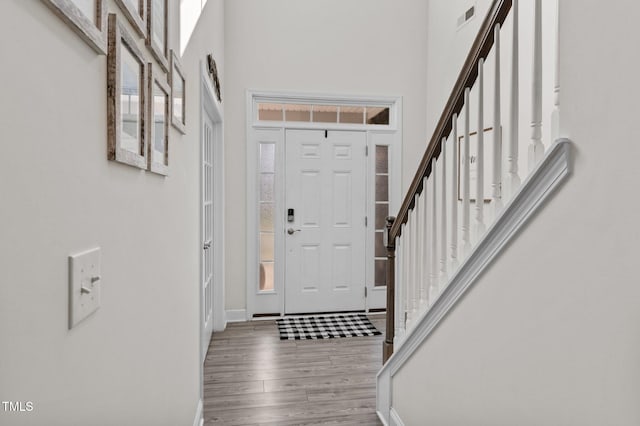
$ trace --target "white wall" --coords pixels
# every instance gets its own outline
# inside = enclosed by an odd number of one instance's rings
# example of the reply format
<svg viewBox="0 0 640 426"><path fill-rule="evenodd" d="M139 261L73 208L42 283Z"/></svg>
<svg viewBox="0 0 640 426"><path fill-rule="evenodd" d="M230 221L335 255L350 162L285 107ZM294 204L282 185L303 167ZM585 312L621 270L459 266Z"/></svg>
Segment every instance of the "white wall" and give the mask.
<svg viewBox="0 0 640 426"><path fill-rule="evenodd" d="M4 58L0 81L2 91L0 137L3 150L0 161L0 401L33 401L32 413L8 414L0 409L0 424L97 425L131 424L192 425L199 397L199 152L197 110L198 88L193 62L200 53L184 57L187 80L188 137L171 130L170 155L170 176L166 178L106 160L106 56L99 56L40 1L7 0L0 5L0 49ZM67 255L95 246L102 247L102 308L71 331L67 329L68 289ZM178 48L178 2L172 2L171 47ZM221 30L207 30L206 36L222 37ZM140 48L151 58L141 39Z"/></svg>
<svg viewBox="0 0 640 426"><path fill-rule="evenodd" d="M225 87L227 174L226 212L227 216L227 309L241 309L245 308L246 264L246 149L246 123L245 98L247 89L276 90L344 94L398 95L403 97L403 129L404 147L403 180L406 187L413 175L426 143L425 113L426 109L426 2L422 0L391 2L383 0L328 0L320 2L303 2L296 0L235 0L226 3L225 13L226 29L225 34L227 70L231 70L222 83Z"/></svg>
<svg viewBox="0 0 640 426"><path fill-rule="evenodd" d="M639 425L640 413L637 402L640 391L640 309L640 288L637 284L637 244L640 234L635 224L640 203L634 195L640 176L636 162L640 148L634 137L640 91L634 83L640 61L637 44L640 34L634 23L640 19L640 5L630 0L604 4L594 0L562 0L561 5L561 132L575 143L574 175L487 271L400 372L394 381L393 405L407 425L431 424L520 425Z"/></svg>

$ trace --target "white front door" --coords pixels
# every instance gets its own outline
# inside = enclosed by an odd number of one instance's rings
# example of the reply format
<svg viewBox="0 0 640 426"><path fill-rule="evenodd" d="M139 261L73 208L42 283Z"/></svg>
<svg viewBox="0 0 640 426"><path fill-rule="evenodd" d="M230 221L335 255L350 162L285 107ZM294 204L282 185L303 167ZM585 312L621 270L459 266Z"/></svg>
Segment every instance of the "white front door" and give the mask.
<svg viewBox="0 0 640 426"><path fill-rule="evenodd" d="M366 191L366 133L357 131L287 130L285 138L286 154L285 215L285 247L286 251L285 280L285 313L299 313L359 310L365 309L365 297Z"/></svg>
<svg viewBox="0 0 640 426"><path fill-rule="evenodd" d="M201 273L202 281L201 295L202 305L202 348L203 352L202 359L204 360L213 330L213 281L214 273L213 269L214 261L213 232L214 222L214 125L209 113L203 114L202 144L202 191L201 198L202 213L201 236L202 244L201 253L202 259L201 264L202 269Z"/></svg>

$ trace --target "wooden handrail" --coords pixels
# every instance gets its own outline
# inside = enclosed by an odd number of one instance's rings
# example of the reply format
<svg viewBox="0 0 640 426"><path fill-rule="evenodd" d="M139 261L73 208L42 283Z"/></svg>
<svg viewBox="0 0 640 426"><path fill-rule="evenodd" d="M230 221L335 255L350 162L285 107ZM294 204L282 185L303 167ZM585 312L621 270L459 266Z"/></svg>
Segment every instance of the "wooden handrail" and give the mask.
<svg viewBox="0 0 640 426"><path fill-rule="evenodd" d="M442 139L449 136L452 128L452 119L455 114L459 114L464 104L464 92L467 87L472 87L477 78L479 60L486 58L494 43L494 27L498 24L502 25L506 19L512 6L512 0L495 0L483 23L467 57L450 96L429 143L391 229L389 238L394 240L401 235L402 225L407 222L409 210L413 209L416 195L422 193L423 178L430 175L432 160L440 155L442 144Z"/></svg>

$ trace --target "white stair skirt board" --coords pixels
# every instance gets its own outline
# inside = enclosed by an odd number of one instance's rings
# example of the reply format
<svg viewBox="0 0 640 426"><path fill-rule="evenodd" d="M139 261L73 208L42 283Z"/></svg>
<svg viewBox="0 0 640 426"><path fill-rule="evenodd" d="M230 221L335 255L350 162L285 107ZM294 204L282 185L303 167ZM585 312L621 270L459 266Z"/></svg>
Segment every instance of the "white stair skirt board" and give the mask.
<svg viewBox="0 0 640 426"><path fill-rule="evenodd" d="M196 414L193 422L193 426L203 426L204 424L203 411L203 403L202 399L200 399L197 405Z"/></svg>
<svg viewBox="0 0 640 426"><path fill-rule="evenodd" d="M392 407L390 410L390 425L388 426L404 426L404 424L402 420L396 410Z"/></svg>
<svg viewBox="0 0 640 426"><path fill-rule="evenodd" d="M432 306L417 319L415 327L405 335L400 346L394 348L393 354L377 375L377 412L384 424L391 424L392 381L394 376L419 346L473 284L484 269L488 267L510 240L515 237L527 220L541 207L543 203L571 173L571 142L567 139L558 139L550 148L545 156L520 187L518 192L512 198L464 263L454 272L446 287Z"/></svg>
<svg viewBox="0 0 640 426"><path fill-rule="evenodd" d="M247 309L239 309L237 310L226 310L226 321L227 323L238 322L243 322L247 321L246 310Z"/></svg>

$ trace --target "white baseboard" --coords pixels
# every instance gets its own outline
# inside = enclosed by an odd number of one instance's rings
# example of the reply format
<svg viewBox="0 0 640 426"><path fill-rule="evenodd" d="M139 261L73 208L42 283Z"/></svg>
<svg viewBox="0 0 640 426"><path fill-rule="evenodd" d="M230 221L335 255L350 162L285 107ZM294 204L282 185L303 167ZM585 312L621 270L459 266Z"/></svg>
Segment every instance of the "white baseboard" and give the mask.
<svg viewBox="0 0 640 426"><path fill-rule="evenodd" d="M453 274L447 285L429 309L424 312L417 318L415 326L404 335L398 346L394 345L394 352L378 373L377 378L377 410L380 415L389 417L386 422L390 425L399 424L393 421L392 392L394 376L456 304L469 288L475 284L480 274L498 257L502 250L522 229L527 220L532 217L548 198L571 173L571 145L568 139L560 139L551 146L543 159L520 187L518 191L509 202L468 257Z"/></svg>
<svg viewBox="0 0 640 426"><path fill-rule="evenodd" d="M197 405L196 414L193 422L193 426L203 426L204 424L203 411L203 403L202 399L200 399Z"/></svg>
<svg viewBox="0 0 640 426"><path fill-rule="evenodd" d="M227 323L238 322L243 322L247 321L246 313L246 309L239 309L237 310L226 310L226 321Z"/></svg>

